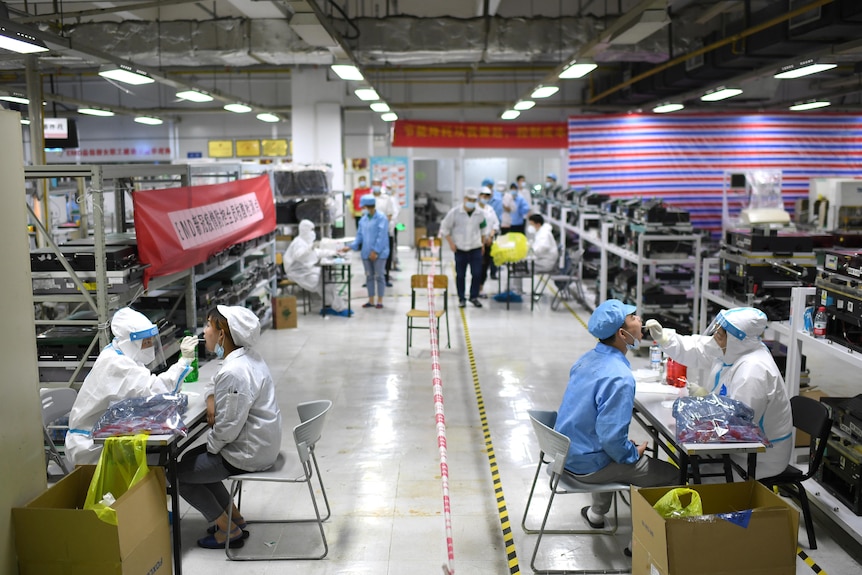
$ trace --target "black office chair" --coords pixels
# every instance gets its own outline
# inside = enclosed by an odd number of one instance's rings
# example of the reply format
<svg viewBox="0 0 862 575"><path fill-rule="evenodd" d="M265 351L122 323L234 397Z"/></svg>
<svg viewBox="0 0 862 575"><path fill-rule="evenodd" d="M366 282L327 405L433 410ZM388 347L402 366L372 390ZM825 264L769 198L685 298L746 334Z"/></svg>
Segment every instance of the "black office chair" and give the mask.
<svg viewBox="0 0 862 575"><path fill-rule="evenodd" d="M780 490L786 493L798 501L802 512L808 536L810 549L817 549L816 542L810 507L806 491L802 483L814 475L820 466L832 425L832 421L829 417L828 409L822 403L807 397L797 396L790 399L794 427L811 435L812 447L808 471L805 473L790 464L782 473L772 477L759 479L761 483L768 487L778 486Z"/></svg>

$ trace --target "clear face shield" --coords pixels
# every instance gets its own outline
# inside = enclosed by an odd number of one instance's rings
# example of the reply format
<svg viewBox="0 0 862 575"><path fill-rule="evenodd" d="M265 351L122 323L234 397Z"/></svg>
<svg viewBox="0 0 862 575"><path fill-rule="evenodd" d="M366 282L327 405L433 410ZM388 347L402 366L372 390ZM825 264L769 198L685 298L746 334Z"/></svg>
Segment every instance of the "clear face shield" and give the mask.
<svg viewBox="0 0 862 575"><path fill-rule="evenodd" d="M724 316L724 309L715 316L702 335L709 337L714 336L718 329L726 327L726 320Z"/></svg>
<svg viewBox="0 0 862 575"><path fill-rule="evenodd" d="M164 354L159 335L159 330L157 326L129 334L130 340L140 345L141 350L138 359L151 370L166 363Z"/></svg>

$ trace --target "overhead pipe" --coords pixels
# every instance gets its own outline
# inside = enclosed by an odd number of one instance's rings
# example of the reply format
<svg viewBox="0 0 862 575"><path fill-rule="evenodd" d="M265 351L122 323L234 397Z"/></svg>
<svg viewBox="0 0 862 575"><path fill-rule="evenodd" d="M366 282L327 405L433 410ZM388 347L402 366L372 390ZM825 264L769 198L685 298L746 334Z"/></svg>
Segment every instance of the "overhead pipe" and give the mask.
<svg viewBox="0 0 862 575"><path fill-rule="evenodd" d="M835 0L815 0L809 4L751 27L679 57L672 59L649 70L622 82L590 98L587 103L593 104L633 84L695 57L715 50L728 44L734 43L754 34L787 21L806 12L833 2Z"/></svg>

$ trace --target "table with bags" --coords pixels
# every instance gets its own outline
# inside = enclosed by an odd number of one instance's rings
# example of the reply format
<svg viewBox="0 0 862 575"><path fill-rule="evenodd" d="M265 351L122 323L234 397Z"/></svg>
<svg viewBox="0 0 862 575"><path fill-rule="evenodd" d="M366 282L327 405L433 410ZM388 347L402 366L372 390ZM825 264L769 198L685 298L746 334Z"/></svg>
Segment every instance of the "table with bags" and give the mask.
<svg viewBox="0 0 862 575"><path fill-rule="evenodd" d="M490 253L495 265L501 268L498 278L498 294L494 296L495 301L505 302L507 311L512 302L519 303L523 301L522 295L514 291L515 282L520 289L522 280L528 279L530 283L530 310L534 310L535 298L535 268L534 261L529 254L529 245L525 235L517 232L510 232L496 238L490 249ZM505 267L506 273L506 291L501 290L502 271Z"/></svg>
<svg viewBox="0 0 862 575"><path fill-rule="evenodd" d="M633 417L651 436L655 443L680 469L680 485L688 483L690 470L692 483L701 483L700 465L707 459L713 460L717 458L726 464L724 474L728 482L733 482L728 457L735 454L747 454L747 477L753 480L756 476L756 455L766 451L766 439L757 433L758 427L749 420L752 413L745 405L730 399L713 395L702 398L687 397L685 389L657 384L648 386L639 384L635 397Z"/></svg>

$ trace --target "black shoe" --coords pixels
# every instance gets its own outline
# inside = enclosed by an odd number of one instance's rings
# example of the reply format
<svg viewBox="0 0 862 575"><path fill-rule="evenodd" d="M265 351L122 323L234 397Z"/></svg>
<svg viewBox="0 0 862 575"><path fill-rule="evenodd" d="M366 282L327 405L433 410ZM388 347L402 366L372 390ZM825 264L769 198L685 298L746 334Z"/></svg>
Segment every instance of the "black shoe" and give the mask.
<svg viewBox="0 0 862 575"><path fill-rule="evenodd" d="M483 307L482 302L477 298L472 298L470 301L475 307L479 308Z"/></svg>
<svg viewBox="0 0 862 575"><path fill-rule="evenodd" d="M596 529L603 529L605 526L604 520L600 523L595 523L590 520L588 515L588 511L590 508L590 506L586 506L581 509L581 514L583 518L584 518L591 528Z"/></svg>
<svg viewBox="0 0 862 575"><path fill-rule="evenodd" d="M466 300L462 299L460 301L459 299L458 307L461 308L465 308L466 306Z"/></svg>
<svg viewBox="0 0 862 575"><path fill-rule="evenodd" d="M393 285L390 281L386 281L385 286L388 287L393 287Z"/></svg>

